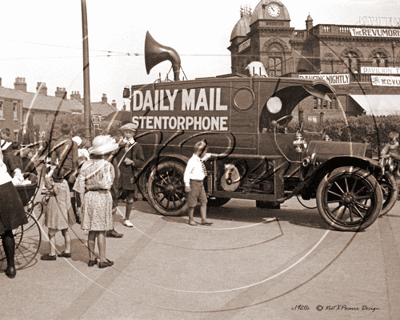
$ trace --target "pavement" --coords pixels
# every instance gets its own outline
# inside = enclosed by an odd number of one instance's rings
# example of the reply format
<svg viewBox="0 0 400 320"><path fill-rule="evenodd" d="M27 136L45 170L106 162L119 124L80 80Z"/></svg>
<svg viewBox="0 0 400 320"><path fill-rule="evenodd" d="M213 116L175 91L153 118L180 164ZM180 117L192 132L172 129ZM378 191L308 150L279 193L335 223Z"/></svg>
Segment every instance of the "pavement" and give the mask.
<svg viewBox="0 0 400 320"><path fill-rule="evenodd" d="M109 268L88 267L87 233L76 224L71 228L72 258L59 258L55 261L41 261L40 256L50 250L45 227L38 255L28 267L18 271L15 280L0 274L1 297L0 319L214 319L400 319L400 202L384 217L378 219L370 228L358 233L334 231L327 226L316 209L307 209L294 198L282 204L280 210L257 209L253 200L232 200L221 208L209 208L208 217L213 226L189 226L187 217L166 217L159 215L144 201L137 202L131 214L132 228L123 226L124 203L120 203L119 212L114 217L116 230L125 234L121 239L107 238L107 257L115 263ZM63 251L63 236L57 233L57 250ZM195 209L195 220L200 221L199 211ZM311 207L316 205L310 201L306 205Z"/></svg>

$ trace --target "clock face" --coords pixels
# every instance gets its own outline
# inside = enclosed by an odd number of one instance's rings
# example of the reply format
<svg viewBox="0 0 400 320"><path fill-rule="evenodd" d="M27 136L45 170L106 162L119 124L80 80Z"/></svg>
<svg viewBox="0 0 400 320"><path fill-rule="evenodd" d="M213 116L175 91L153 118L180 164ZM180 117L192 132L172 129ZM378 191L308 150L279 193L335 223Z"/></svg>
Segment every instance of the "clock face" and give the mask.
<svg viewBox="0 0 400 320"><path fill-rule="evenodd" d="M280 10L279 6L275 4L270 4L272 5L268 6L268 12L270 16L275 17L279 16L280 12Z"/></svg>

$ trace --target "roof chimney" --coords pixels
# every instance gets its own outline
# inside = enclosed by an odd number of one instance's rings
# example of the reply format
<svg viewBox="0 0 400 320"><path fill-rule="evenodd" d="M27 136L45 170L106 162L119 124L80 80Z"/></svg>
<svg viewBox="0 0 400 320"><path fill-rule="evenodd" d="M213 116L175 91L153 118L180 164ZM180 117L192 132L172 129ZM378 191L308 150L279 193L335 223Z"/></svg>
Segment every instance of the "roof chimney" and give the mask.
<svg viewBox="0 0 400 320"><path fill-rule="evenodd" d="M80 94L79 91L72 91L71 95L70 96L71 100L74 99L79 101L82 102L82 99Z"/></svg>
<svg viewBox="0 0 400 320"><path fill-rule="evenodd" d="M111 105L116 109L117 109L117 105L116 100L112 100L112 104Z"/></svg>
<svg viewBox="0 0 400 320"><path fill-rule="evenodd" d="M46 83L42 82L37 82L37 85L36 90L39 94L47 96L47 88Z"/></svg>
<svg viewBox="0 0 400 320"><path fill-rule="evenodd" d="M0 76L0 86L2 86L2 78Z"/></svg>
<svg viewBox="0 0 400 320"><path fill-rule="evenodd" d="M123 105L123 109L121 110L126 111L126 105L124 101Z"/></svg>
<svg viewBox="0 0 400 320"><path fill-rule="evenodd" d="M103 93L102 98L102 102L103 104L107 103L107 97L105 93Z"/></svg>
<svg viewBox="0 0 400 320"><path fill-rule="evenodd" d="M65 88L59 87L57 87L57 90L55 92L55 97L59 97L61 98L65 95L63 94L67 95Z"/></svg>
<svg viewBox="0 0 400 320"><path fill-rule="evenodd" d="M21 78L17 77L14 83L14 88L15 90L19 90L25 92L27 92L27 85L25 81L25 78Z"/></svg>

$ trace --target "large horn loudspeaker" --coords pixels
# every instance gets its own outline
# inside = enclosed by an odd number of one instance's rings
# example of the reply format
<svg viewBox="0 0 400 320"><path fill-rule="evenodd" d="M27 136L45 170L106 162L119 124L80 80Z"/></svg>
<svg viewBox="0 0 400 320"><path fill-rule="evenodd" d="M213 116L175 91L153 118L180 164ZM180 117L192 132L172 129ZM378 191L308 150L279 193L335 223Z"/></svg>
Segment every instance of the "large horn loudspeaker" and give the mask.
<svg viewBox="0 0 400 320"><path fill-rule="evenodd" d="M149 74L150 70L156 65L162 62L167 60L171 61L174 72L174 81L180 81L179 76L181 65L180 57L176 51L172 48L162 45L155 41L147 30L145 42L145 63L147 74Z"/></svg>

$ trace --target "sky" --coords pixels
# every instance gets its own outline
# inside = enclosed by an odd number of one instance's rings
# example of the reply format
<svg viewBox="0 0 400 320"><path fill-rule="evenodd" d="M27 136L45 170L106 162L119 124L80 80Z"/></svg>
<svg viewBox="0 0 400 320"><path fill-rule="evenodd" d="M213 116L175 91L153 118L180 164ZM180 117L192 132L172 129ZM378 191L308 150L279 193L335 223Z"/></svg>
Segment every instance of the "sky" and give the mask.
<svg viewBox="0 0 400 320"><path fill-rule="evenodd" d="M152 83L160 76L164 79L171 66L169 61L163 62L153 68L147 76L144 59L144 45L147 30L158 43L174 48L180 55L183 72L189 80L193 79L230 73L231 62L229 49L231 31L240 18L240 8L246 6L254 9L261 0L204 0L200 1L186 0L139 0L86 0L88 21L90 74L90 102L100 102L105 93L110 104L114 99L120 109L125 102L127 106L130 102L122 97L124 87L134 85ZM2 16L0 20L0 75L3 87L13 88L16 77L25 78L28 92L35 92L37 82L45 82L48 89L48 95L53 95L58 86L64 88L68 91L68 99L73 91L79 91L83 97L82 13L80 0L3 0L0 6ZM310 13L314 24L358 24L361 16L400 18L400 0L334 0L330 1L312 0L286 0L281 2L287 7L291 20L291 27L298 29L305 29L305 21ZM169 79L174 77L170 72Z"/></svg>

